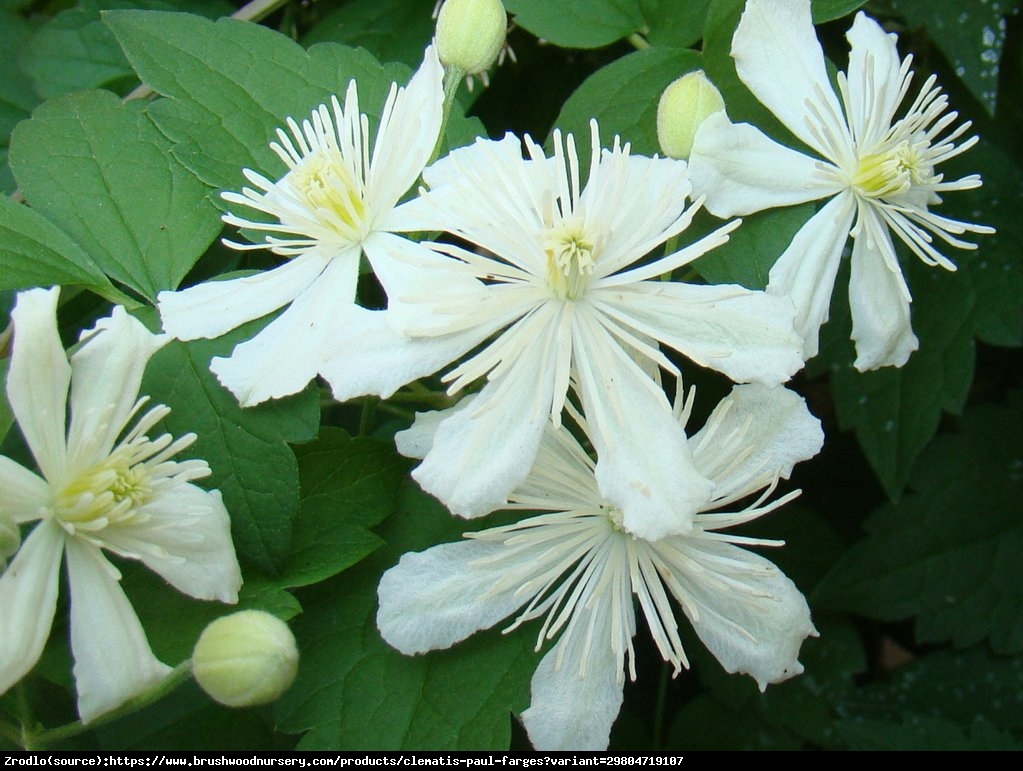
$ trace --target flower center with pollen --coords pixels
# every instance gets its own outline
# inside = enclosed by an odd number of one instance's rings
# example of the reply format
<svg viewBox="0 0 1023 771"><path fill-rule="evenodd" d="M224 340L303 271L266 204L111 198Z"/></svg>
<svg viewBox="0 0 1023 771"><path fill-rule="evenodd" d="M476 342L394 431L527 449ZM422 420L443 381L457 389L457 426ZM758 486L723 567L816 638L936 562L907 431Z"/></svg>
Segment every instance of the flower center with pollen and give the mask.
<svg viewBox="0 0 1023 771"><path fill-rule="evenodd" d="M84 529L100 529L110 523L121 519L133 509L149 501L153 490L149 472L144 463L131 463L132 453L116 450L102 462L81 472L56 497L54 504L55 517L67 526Z"/></svg>
<svg viewBox="0 0 1023 771"><path fill-rule="evenodd" d="M547 256L547 285L555 296L563 300L576 300L584 294L589 284L595 261L593 253L595 245L586 238L579 223L570 223L558 228L552 229L545 237L544 249Z"/></svg>
<svg viewBox="0 0 1023 771"><path fill-rule="evenodd" d="M329 220L333 220L335 230L357 229L365 214L365 207L358 187L340 154L336 150L321 149L311 154L289 172L287 180L295 194L309 210L327 214Z"/></svg>
<svg viewBox="0 0 1023 771"><path fill-rule="evenodd" d="M873 198L882 198L906 192L913 186L931 182L934 178L933 167L927 157L928 144L926 140L911 141L907 139L881 152L864 155L859 160L857 168L852 178L852 185L860 194Z"/></svg>

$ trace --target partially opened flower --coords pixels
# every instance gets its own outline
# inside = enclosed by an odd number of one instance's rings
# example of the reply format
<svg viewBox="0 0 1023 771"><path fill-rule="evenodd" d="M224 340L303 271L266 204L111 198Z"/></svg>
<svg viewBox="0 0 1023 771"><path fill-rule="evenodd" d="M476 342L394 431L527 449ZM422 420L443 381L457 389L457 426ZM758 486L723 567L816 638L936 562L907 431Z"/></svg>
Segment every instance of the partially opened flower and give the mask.
<svg viewBox="0 0 1023 771"><path fill-rule="evenodd" d="M419 483L461 517L479 516L502 504L531 468L546 425L559 423L571 384L581 401L598 455L597 480L605 498L622 511L628 527L648 538L689 529L693 513L709 499L711 485L693 467L683 430L670 419L671 407L658 382L658 369L678 373L658 343L736 380L778 384L802 367L790 301L734 285L706 286L660 280L725 241L735 222L682 249L651 258L651 252L685 231L699 205L687 206L690 187L684 161L630 155L628 144L601 151L597 127L592 123L590 172L583 182L573 137L555 133L553 158L526 137L527 159L517 137L481 141L453 152L424 172L430 191L408 205L420 208L424 230L443 228L481 248L476 252L450 244L431 244L436 253L412 253L404 270L378 274L389 295L389 318L412 344L390 346L345 335L334 340L335 356L323 372L340 400L371 391L385 396L406 381L432 371L485 343L444 376L452 393L485 378L486 383L470 407L444 415L422 464L412 473Z"/></svg>
<svg viewBox="0 0 1023 771"><path fill-rule="evenodd" d="M548 426L531 474L510 498L510 508L547 512L511 525L468 534L465 540L407 554L380 579L377 623L384 639L403 653L414 654L449 646L510 616L516 619L505 631L542 617L536 648L557 637L532 677L530 707L521 715L531 740L538 749L603 749L620 707L626 670L635 679L632 639L636 632L635 597L659 652L678 672L687 665L671 597L725 670L750 674L761 688L802 672L797 656L804 637L816 635L804 597L775 564L741 547L780 543L724 533L723 529L753 520L795 498L797 491L769 501L779 479L788 477L795 463L815 456L824 441L820 426L799 396L781 387L735 386L692 440L694 466L716 485L690 533L648 541L629 532L620 511L599 493L591 459L565 427ZM429 444L430 428L420 427L422 447ZM684 425L692 401L677 416Z"/></svg>
<svg viewBox="0 0 1023 771"><path fill-rule="evenodd" d="M254 220L228 213L223 219L231 225L270 233L262 244L228 244L238 249L270 249L289 261L268 272L229 280L208 282L182 291L160 293L158 300L165 331L180 339L212 338L287 306L283 313L249 341L237 345L229 358L215 358L210 368L244 407L298 392L318 374L322 348L339 327L343 328L361 309L354 307L361 254L376 268L412 244L396 234L414 229L398 203L418 178L438 142L443 110L442 70L432 45L406 88L393 83L371 148L368 118L360 112L356 82L350 81L343 107L335 96L300 125L288 119L289 133L278 129L279 142L271 145L288 170L277 182L249 169L244 173L254 187L223 195L226 201L267 215L274 221Z"/></svg>
<svg viewBox="0 0 1023 771"><path fill-rule="evenodd" d="M147 398L137 398L143 371L150 357L167 339L154 336L120 307L83 335L83 344L68 360L58 338L55 314L58 290L33 290L19 294L14 312L15 342L7 383L7 398L42 477L0 455L0 514L22 524L38 521L0 577L0 694L30 671L41 655L55 615L61 560L66 557L70 592L70 631L80 717L87 722L158 683L171 669L154 657L134 610L119 585L120 575L101 550L144 563L178 590L198 599L236 602L241 577L230 535L229 519L218 491L206 491L190 483L211 473L204 460L172 460L196 438L147 435L169 411L165 406L152 407L136 419Z"/></svg>
<svg viewBox="0 0 1023 771"><path fill-rule="evenodd" d="M749 124L731 124L723 112L711 117L699 128L690 160L695 190L707 196L706 208L721 218L814 200L831 199L804 225L770 271L768 292L792 297L799 311L797 326L804 338L807 359L817 354L819 328L826 320L843 247L853 237L849 294L857 353L856 367L861 370L902 365L919 345L910 325L910 294L893 245L892 232L925 264L956 269L934 244L935 237L953 247L974 250L975 245L958 238L965 233L992 233L992 228L949 219L930 211L945 191L974 189L982 183L977 174L946 181L938 166L976 144L976 136L954 144L970 127L969 121L951 129L958 113L946 111L948 100L930 76L904 110L902 106L911 89L911 55L900 61L894 35L886 34L876 22L859 12L847 36L851 46L848 70L837 74L837 94L827 75L823 53L814 33L809 0L749 0L733 38L732 51L739 77L791 132L814 152L810 155L782 146Z"/></svg>

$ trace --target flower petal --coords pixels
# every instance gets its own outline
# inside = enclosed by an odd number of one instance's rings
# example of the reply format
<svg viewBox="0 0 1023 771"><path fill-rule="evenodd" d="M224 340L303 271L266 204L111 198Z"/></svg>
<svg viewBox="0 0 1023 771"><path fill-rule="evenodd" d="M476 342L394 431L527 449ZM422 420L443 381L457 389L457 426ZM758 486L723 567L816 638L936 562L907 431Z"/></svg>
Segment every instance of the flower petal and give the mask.
<svg viewBox="0 0 1023 771"><path fill-rule="evenodd" d="M11 563L0 577L0 607L3 611L3 621L0 625L0 694L4 693L34 667L42 652L50 632L56 607L59 571L64 540L61 528L51 521L45 521L36 527L24 542Z"/></svg>
<svg viewBox="0 0 1023 771"><path fill-rule="evenodd" d="M718 404L702 429L690 439L696 468L714 482L716 499L744 497L758 491L778 477L788 479L795 464L815 456L822 448L824 437L820 423L809 411L802 397L783 387L767 388L758 384L735 385L730 394Z"/></svg>
<svg viewBox="0 0 1023 771"><path fill-rule="evenodd" d="M230 520L219 491L206 491L192 484L185 483L173 487L163 495L139 508L137 517L124 527L110 526L101 533L105 547L123 556L140 560L178 590L198 599L235 603L242 580L230 532Z"/></svg>
<svg viewBox="0 0 1023 771"><path fill-rule="evenodd" d="M67 442L69 462L77 470L90 466L106 458L134 412L144 371L151 356L170 339L164 335L154 335L138 320L128 315L123 307L117 305L109 317L98 320L93 328L82 333L82 344L72 356L71 416Z"/></svg>
<svg viewBox="0 0 1023 771"><path fill-rule="evenodd" d="M119 576L97 547L74 538L67 541L67 555L71 600L70 618L72 651L75 660L74 673L78 695L78 711L83 722L88 722L157 684L171 672L171 668L158 661L152 653L136 614L118 582Z"/></svg>
<svg viewBox="0 0 1023 771"><path fill-rule="evenodd" d="M842 111L828 77L822 50L816 36L811 17L810 0L748 0L732 41L732 55L735 60L737 74L755 96L798 138L829 160L838 161L834 156L834 144L823 141L811 130L810 105L816 106L827 122L827 128L846 147L851 146L847 128L842 121Z"/></svg>
<svg viewBox="0 0 1023 771"><path fill-rule="evenodd" d="M475 394L470 394L461 399L455 406L442 410L436 410L425 412L417 412L413 423L409 428L395 433L395 441L398 452L406 457L420 459L424 458L433 446L433 438L440 423L453 413L467 408L475 398Z"/></svg>
<svg viewBox="0 0 1023 771"><path fill-rule="evenodd" d="M525 479L534 461L544 428L549 421L554 395L556 347L546 323L539 319L505 333L502 339L512 348L514 344L503 339L510 334L518 335L521 346L514 363L486 385L467 409L453 412L439 426L433 438L432 446L421 464L411 473L423 489L437 497L455 514L468 518L481 516L504 504L512 490Z"/></svg>
<svg viewBox="0 0 1023 771"><path fill-rule="evenodd" d="M7 393L9 402L20 429L44 477L54 486L62 485L67 462L65 416L71 369L57 331L56 312L59 289L34 289L19 293L11 315L15 329L13 352L7 377Z"/></svg>
<svg viewBox="0 0 1023 771"><path fill-rule="evenodd" d="M758 129L746 123L732 124L723 111L708 117L700 126L695 137L689 167L695 197L706 196L705 207L713 214L722 218L753 213L770 208L808 202L835 194L839 189L835 182L820 174L817 160L777 143Z"/></svg>
<svg viewBox="0 0 1023 771"><path fill-rule="evenodd" d="M695 469L683 429L673 418L671 407L660 388L647 377L605 330L579 311L577 333L574 337L579 388L592 442L597 452L596 482L605 500L622 512L625 527L640 538L653 539L690 530L695 513L710 500L712 484Z"/></svg>
<svg viewBox="0 0 1023 771"><path fill-rule="evenodd" d="M436 372L474 347L492 330L475 328L466 331L438 337L409 338L392 328L388 311L371 311L353 305L337 312L338 331L324 341L323 360L318 370L330 385L335 399L341 402L371 393L387 399L403 385Z"/></svg>
<svg viewBox="0 0 1023 771"><path fill-rule="evenodd" d="M847 78L849 102L846 106L853 135L860 147L870 148L883 139L891 126L900 103L902 79L900 75L901 64L896 46L897 35L885 33L878 23L860 11L846 36L851 46Z"/></svg>
<svg viewBox="0 0 1023 771"><path fill-rule="evenodd" d="M422 63L406 87L394 90L384 107L373 149L373 156L368 173L366 199L373 211L386 212L384 222L374 223L377 228L388 230L405 230L398 218L390 216L392 208L419 177L436 146L442 123L444 97L442 81L444 72L435 49L432 45L426 49Z"/></svg>
<svg viewBox="0 0 1023 771"><path fill-rule="evenodd" d="M773 386L787 380L803 366L800 341L792 328L794 309L788 300L734 285L693 285L677 282L656 282L650 281L593 293L598 308L627 325L673 348L699 364L719 371L736 381L754 381Z"/></svg>
<svg viewBox="0 0 1023 771"><path fill-rule="evenodd" d="M158 296L158 307L165 331L176 339L185 340L216 338L245 323L266 315L286 305L306 290L325 269L330 260L328 255L322 252L309 252L286 262L274 269L253 275L220 281L209 281L184 290L160 292Z"/></svg>
<svg viewBox="0 0 1023 771"><path fill-rule="evenodd" d="M558 667L559 650L566 643L563 639L541 659L531 681L531 704L520 716L534 748L541 751L574 750L607 750L611 728L620 711L623 700L623 678L609 641L604 645L596 644L590 649L585 675L580 677L577 659L567 653Z"/></svg>
<svg viewBox="0 0 1023 771"><path fill-rule="evenodd" d="M425 551L404 554L398 564L384 573L378 587L379 607L377 615L377 625L384 640L406 655L447 648L479 630L487 629L510 615L528 600L529 596L512 587L496 592L491 591L504 572L506 562L490 569L477 563L507 552L507 547L502 542L465 540L436 546Z"/></svg>
<svg viewBox="0 0 1023 771"><path fill-rule="evenodd" d="M852 338L855 342L857 355L854 365L860 372L887 366L901 367L907 362L911 353L919 348L919 342L912 330L909 294L901 271L891 269L883 256L881 241L885 241L887 250L894 253L889 233L872 208L864 205L861 209L860 231L854 240L850 274L849 297L853 323Z"/></svg>
<svg viewBox="0 0 1023 771"><path fill-rule="evenodd" d="M335 258L309 287L302 291L287 309L250 340L236 346L228 358L213 357L210 368L225 387L232 391L245 408L273 398L281 398L298 392L317 376L325 345L336 325L336 314L353 300L355 292L358 261L351 254Z"/></svg>
<svg viewBox="0 0 1023 771"><path fill-rule="evenodd" d="M816 355L819 347L819 329L828 318L833 288L839 267L843 248L848 238L856 208L852 193L844 193L833 199L805 223L770 270L767 293L777 296L790 298L797 308L796 331L803 339L803 356L808 359Z"/></svg>
<svg viewBox="0 0 1023 771"><path fill-rule="evenodd" d="M770 683L780 682L802 672L804 667L797 661L800 647L806 636L816 636L805 599L792 582L770 561L737 546L704 538L693 537L685 540L683 550L687 559L698 566L683 571L669 560L664 561L688 595L685 599L676 594L699 637L728 672L750 674L762 690Z"/></svg>
<svg viewBox="0 0 1023 771"><path fill-rule="evenodd" d="M42 478L5 456L0 456L0 490L4 491L0 503L0 516L10 516L16 524L38 519L42 516L42 509L49 505L51 495L49 485Z"/></svg>

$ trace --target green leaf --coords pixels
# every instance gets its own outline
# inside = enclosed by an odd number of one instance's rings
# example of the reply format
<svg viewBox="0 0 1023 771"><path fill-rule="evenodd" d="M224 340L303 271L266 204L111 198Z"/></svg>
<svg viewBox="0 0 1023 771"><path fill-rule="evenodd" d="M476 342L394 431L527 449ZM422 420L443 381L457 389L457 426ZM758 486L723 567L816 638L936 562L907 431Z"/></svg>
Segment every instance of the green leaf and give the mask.
<svg viewBox="0 0 1023 771"><path fill-rule="evenodd" d="M912 323L921 344L905 366L858 374L851 366L853 355L849 339L848 303L845 298L848 272L841 272L832 304L832 321L822 329L822 350L817 367L827 361L832 369L831 382L840 426L855 429L858 441L890 497L898 498L918 456L936 432L942 412L960 413L974 375L974 336L996 345L1019 345L1023 318L1023 266L1018 259L1018 246L1023 235L1018 213L1023 204L1023 176L1010 158L983 141L948 170L951 179L971 171L980 171L986 183L981 189L950 195L939 211L942 215L996 226L998 235L976 237L980 248L975 252L945 251L961 265L955 273L924 266L915 257L903 255L902 262L913 296Z"/></svg>
<svg viewBox="0 0 1023 771"><path fill-rule="evenodd" d="M141 78L158 92L172 98L154 102L148 110L161 130L176 143L174 154L203 181L216 188L237 189L245 184L242 168L264 170L272 178L285 167L268 145L289 115L301 120L333 94L343 95L349 79L358 81L360 109L377 118L392 81L406 81L408 69L399 64L382 66L366 51L324 42L306 51L288 38L265 27L226 18L214 23L191 15L136 11L109 12L105 18Z"/></svg>
<svg viewBox="0 0 1023 771"><path fill-rule="evenodd" d="M196 0L173 3L159 0L80 0L75 7L61 11L39 27L22 53L21 63L39 94L46 99L73 91L117 85L124 91L137 83L133 72L111 32L101 21L101 11L113 9L140 8L171 10L177 7L213 17L228 15L234 11L233 6L222 0L211 2Z"/></svg>
<svg viewBox="0 0 1023 771"><path fill-rule="evenodd" d="M839 713L846 722L875 721L896 722L903 716L916 715L954 723L963 734L970 733L975 740L999 731L1019 732L1023 727L1023 711L1020 707L1023 690L1023 657L996 657L984 646L977 646L963 651L942 651L924 656L893 671L887 681L875 683L851 691L839 706Z"/></svg>
<svg viewBox="0 0 1023 771"><path fill-rule="evenodd" d="M632 144L633 153L649 155L660 152L656 126L656 112L661 93L674 80L685 73L700 68L700 54L682 49L650 48L631 53L600 69L584 81L565 103L555 125L564 132L574 134L578 145L587 147L590 133L589 120L596 119L600 127L602 144L608 146L615 135Z"/></svg>
<svg viewBox="0 0 1023 771"><path fill-rule="evenodd" d="M1016 393L1009 407L980 406L967 411L962 420L961 433L940 435L922 456L909 485L916 493L905 496L899 505L885 505L866 522L868 537L845 554L816 593L819 604L885 620L916 617L916 637L923 642L951 640L958 646L967 646L988 638L995 651L1005 653L1023 651L1023 577L1018 556L1023 552L1023 523L1018 515L1023 489L1023 397Z"/></svg>
<svg viewBox="0 0 1023 771"><path fill-rule="evenodd" d="M10 357L5 357L0 360L0 444L2 442L13 425L15 420L14 415L7 398L6 393L6 382L10 361Z"/></svg>
<svg viewBox="0 0 1023 771"><path fill-rule="evenodd" d="M169 155L170 143L152 124L138 103L123 104L110 92L93 91L59 97L40 106L31 119L19 125L12 136L10 164L28 203L68 233L110 277L122 282L153 301L160 289L174 289L221 229L217 211L207 198L208 190Z"/></svg>
<svg viewBox="0 0 1023 771"><path fill-rule="evenodd" d="M292 537L292 521L299 510L299 478L296 457L286 442L304 442L314 437L320 416L315 386L311 386L298 395L243 410L208 370L213 355L228 355L236 343L250 338L261 325L254 321L214 341L171 342L155 355L148 366L142 393L149 394L154 402L166 404L173 412L160 424L175 437L191 431L199 437L188 450L188 455L207 460L213 472L207 484L221 490L232 521L232 531L238 555L268 572L278 574L286 565Z"/></svg>
<svg viewBox="0 0 1023 771"><path fill-rule="evenodd" d="M16 123L28 117L32 109L40 100L33 88L30 79L19 64L19 53L27 48L32 35L32 26L20 17L6 11L0 11L0 48L5 54L0 60L0 146L6 146L11 132Z"/></svg>
<svg viewBox="0 0 1023 771"><path fill-rule="evenodd" d="M641 0L574 0L570 2L550 2L546 0L507 0L504 4L508 12L513 14L516 24L537 36L555 45L568 48L595 48L612 43L640 30L645 23L640 8Z"/></svg>
<svg viewBox="0 0 1023 771"><path fill-rule="evenodd" d="M320 42L335 42L366 49L382 62L398 61L414 68L418 66L423 56L423 52L434 34L435 22L431 15L431 5L420 0L352 0L326 14L300 41L307 47Z"/></svg>
<svg viewBox="0 0 1023 771"><path fill-rule="evenodd" d="M948 720L910 713L897 715L894 719L878 720L853 719L839 723L835 728L852 750L871 751L917 751L924 749L931 751L985 751L989 750L1016 751L1023 749L1023 745L1010 734L998 731L982 718L978 718L966 729Z"/></svg>
<svg viewBox="0 0 1023 771"><path fill-rule="evenodd" d="M451 649L414 657L404 656L383 643L375 627L376 587L383 569L395 563L402 552L456 538L466 523L457 521L438 504L408 483L403 488L398 510L380 529L389 546L332 581L318 585L302 595L304 611L293 627L303 653L296 685L277 702L275 712L280 729L291 732L307 731L298 748L323 750L378 749L498 749L509 745L510 712L526 707L529 678L538 661L529 628L507 637L494 630L476 635Z"/></svg>
<svg viewBox="0 0 1023 771"><path fill-rule="evenodd" d="M645 22L646 32L644 36L652 45L679 48L688 47L700 40L711 0L688 0L684 3L680 3L676 0L640 0L640 8Z"/></svg>
<svg viewBox="0 0 1023 771"><path fill-rule="evenodd" d="M812 5L812 16L814 24L819 24L846 16L860 8L866 4L866 0L813 0Z"/></svg>
<svg viewBox="0 0 1023 771"><path fill-rule="evenodd" d="M1017 2L976 2L972 0L946 0L937 14L933 4L927 0L893 0L894 8L905 17L910 26L926 28L931 38L949 61L966 86L991 114L995 112L998 87L998 78L1003 48L1006 38L1006 16L1017 13Z"/></svg>
<svg viewBox="0 0 1023 771"><path fill-rule="evenodd" d="M751 289L765 289L770 269L798 231L814 212L812 203L775 210L769 210L744 217L742 225L730 234L729 241L696 261L693 266L702 277L712 284L736 283ZM721 222L715 221L713 227L720 226Z"/></svg>
<svg viewBox="0 0 1023 771"><path fill-rule="evenodd" d="M37 212L4 196L0 196L0 289L16 290L39 286L74 284L87 286L102 295L109 296L114 292L114 288L95 262L66 234Z"/></svg>
<svg viewBox="0 0 1023 771"><path fill-rule="evenodd" d="M392 443L366 438L352 438L340 430L325 428L317 441L296 449L300 472L301 510L295 521L291 552L284 573L278 581L280 585L294 587L318 583L355 564L383 544L383 540L368 530L393 513L401 481L408 469L408 461L397 454Z"/></svg>

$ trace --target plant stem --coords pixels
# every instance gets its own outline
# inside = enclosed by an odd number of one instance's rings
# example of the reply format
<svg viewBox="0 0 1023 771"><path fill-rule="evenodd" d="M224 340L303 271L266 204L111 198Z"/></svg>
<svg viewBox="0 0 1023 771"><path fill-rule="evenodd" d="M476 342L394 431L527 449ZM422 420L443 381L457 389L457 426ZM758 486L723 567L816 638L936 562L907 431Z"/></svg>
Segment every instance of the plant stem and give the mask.
<svg viewBox="0 0 1023 771"><path fill-rule="evenodd" d="M625 38L632 46L638 50L646 49L651 47L651 45L640 33L634 33Z"/></svg>
<svg viewBox="0 0 1023 771"><path fill-rule="evenodd" d="M42 749L75 736L145 707L171 692L187 680L191 674L191 659L181 663L163 680L148 690L130 699L115 709L86 724L82 720L33 733L24 733L23 742L24 749Z"/></svg>

